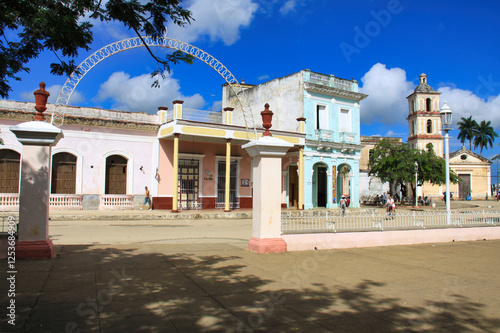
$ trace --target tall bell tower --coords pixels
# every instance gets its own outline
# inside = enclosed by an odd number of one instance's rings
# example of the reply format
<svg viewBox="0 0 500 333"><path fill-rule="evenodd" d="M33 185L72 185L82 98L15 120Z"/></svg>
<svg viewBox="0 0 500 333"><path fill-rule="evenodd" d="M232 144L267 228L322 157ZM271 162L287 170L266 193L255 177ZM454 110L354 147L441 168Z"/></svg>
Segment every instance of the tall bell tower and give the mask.
<svg viewBox="0 0 500 333"><path fill-rule="evenodd" d="M440 101L440 96L441 92L435 91L427 82L427 75L423 73L419 76L420 80L420 84L415 88L414 92L407 97L409 108L408 120L409 132L408 143L415 149L425 150L428 143L432 143L435 152L437 156L443 156L443 138L441 134Z"/></svg>

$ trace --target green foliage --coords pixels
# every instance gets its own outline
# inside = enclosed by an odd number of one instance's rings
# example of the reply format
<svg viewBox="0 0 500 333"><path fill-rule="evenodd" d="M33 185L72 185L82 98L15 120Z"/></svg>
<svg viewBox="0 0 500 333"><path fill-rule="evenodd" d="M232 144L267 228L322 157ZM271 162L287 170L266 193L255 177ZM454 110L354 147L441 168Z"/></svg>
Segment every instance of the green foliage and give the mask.
<svg viewBox="0 0 500 333"><path fill-rule="evenodd" d="M476 135L474 139L474 148L480 147L480 155L482 155L483 148L487 148L489 146L491 149L493 146L494 139L499 137L497 133L496 133L491 125L491 121L487 121L483 120L478 126Z"/></svg>
<svg viewBox="0 0 500 333"><path fill-rule="evenodd" d="M445 167L446 169L445 159L436 155L433 149L433 145L429 143L426 148L426 151L414 151L415 155L415 160L419 163L418 177L418 181L421 186L424 182L428 182L434 185L440 185L446 183ZM461 180L456 174L453 170L450 170L450 181L455 184Z"/></svg>
<svg viewBox="0 0 500 333"><path fill-rule="evenodd" d="M99 0L1 0L0 5L0 97L6 98L11 90L8 80L20 80L19 73L31 71L26 65L31 60L38 57L42 51L52 51L56 56L59 62L51 64L51 73L58 75L70 75L76 67L74 60L81 50L88 51L93 40L92 24L85 20L91 18L108 22L115 21L134 31L138 36L147 35L158 38L163 35L166 23L170 20L181 27L192 21L191 12L180 7L182 0L152 0L147 2L135 0L110 0L106 2ZM154 73L161 74L170 71L170 64L176 64L181 61L192 63L193 57L178 51L170 54L163 58L157 57L145 44L151 56L158 62L158 68Z"/></svg>
<svg viewBox="0 0 500 333"><path fill-rule="evenodd" d="M461 119L462 120L457 123L460 131L457 138L459 139L462 144L464 144L465 140L469 140L469 150L472 150L472 141L475 137L477 133L478 128L478 124L474 119L473 121L472 116L468 117L470 118L466 118L462 117Z"/></svg>
<svg viewBox="0 0 500 333"><path fill-rule="evenodd" d="M429 182L437 185L445 183L445 160L434 153L432 144L427 144L427 150L423 151L411 149L409 143L394 143L387 139L383 139L374 147L369 163L369 176L373 175L379 178L384 182L389 182L395 185L402 184L415 183L415 162L418 162L418 180L419 186L425 182ZM460 178L450 169L450 182L455 183L460 182Z"/></svg>
<svg viewBox="0 0 500 333"><path fill-rule="evenodd" d="M369 163L369 175L373 175L379 178L384 182L388 182L393 184L410 183L414 182L414 161L415 163L414 152L407 143L394 143L387 139L383 139L374 147Z"/></svg>

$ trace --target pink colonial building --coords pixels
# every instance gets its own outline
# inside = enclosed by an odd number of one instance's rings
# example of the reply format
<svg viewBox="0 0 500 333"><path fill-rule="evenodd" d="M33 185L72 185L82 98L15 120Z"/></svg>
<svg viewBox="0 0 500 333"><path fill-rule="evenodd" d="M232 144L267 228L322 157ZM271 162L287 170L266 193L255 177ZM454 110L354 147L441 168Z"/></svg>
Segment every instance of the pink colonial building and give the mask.
<svg viewBox="0 0 500 333"><path fill-rule="evenodd" d="M69 107L64 109L63 137L52 150L50 207L57 209L132 209L141 205L144 198L144 187L148 186L153 196L153 209L167 209L175 211L189 209L221 209L252 208L252 160L241 146L255 137L254 131L248 132L245 126L232 125L232 109L228 108L220 112L213 112L183 109L181 101L174 101L174 111L160 107L156 115L143 113L114 111L91 108ZM0 102L0 137L4 143L0 147L0 211L17 210L19 199L20 165L22 146L9 128L22 122L31 121L35 114L34 103L4 101ZM273 131L274 135L294 145L283 159L282 205L286 206L289 198L296 198L300 188L296 177L287 177L286 171L290 165L298 165L300 152L304 145L305 133ZM48 105L47 116L54 112L55 105ZM261 136L262 130L257 129L257 136ZM287 184L295 179L296 184Z"/></svg>

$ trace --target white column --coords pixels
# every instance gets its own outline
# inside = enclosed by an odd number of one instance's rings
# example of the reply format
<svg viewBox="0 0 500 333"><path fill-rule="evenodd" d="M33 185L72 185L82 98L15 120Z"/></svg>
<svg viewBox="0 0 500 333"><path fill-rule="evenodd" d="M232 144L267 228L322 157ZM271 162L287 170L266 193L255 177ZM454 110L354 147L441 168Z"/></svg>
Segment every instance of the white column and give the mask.
<svg viewBox="0 0 500 333"><path fill-rule="evenodd" d="M19 210L19 229L18 242L16 248L16 257L20 259L35 259L52 258L54 254L53 244L49 237L48 226L50 195L51 161L51 146L56 144L61 136L62 130L52 125L41 121L32 121L9 127L23 145L22 153Z"/></svg>
<svg viewBox="0 0 500 333"><path fill-rule="evenodd" d="M281 237L281 159L293 145L282 140L269 136L263 136L259 140L255 140L243 146L248 152L253 159L253 218L252 237L249 242L249 249L257 253L274 252L282 252L286 251L286 243Z"/></svg>

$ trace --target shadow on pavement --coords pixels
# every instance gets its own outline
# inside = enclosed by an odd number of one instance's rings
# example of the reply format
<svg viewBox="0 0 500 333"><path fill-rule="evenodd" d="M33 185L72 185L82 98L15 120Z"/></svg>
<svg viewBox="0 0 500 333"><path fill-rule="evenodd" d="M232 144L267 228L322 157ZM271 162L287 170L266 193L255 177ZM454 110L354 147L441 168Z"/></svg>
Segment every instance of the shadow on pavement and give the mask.
<svg viewBox="0 0 500 333"><path fill-rule="evenodd" d="M23 261L17 262L16 301L16 327L9 325L5 317L1 318L2 332L257 332L261 331L284 332L422 332L467 332L477 329L494 332L500 325L500 320L486 317L481 312L482 304L457 294L450 294L440 300L427 300L420 306L409 305L400 298L383 296L383 289L389 286L381 282L366 280L351 285L341 284L307 273L308 266L314 272L329 264L329 257L334 255L334 251L321 253L321 258L312 253L306 258L288 254L257 255L246 251L228 251L229 255L220 255L224 250L207 247L204 252L183 250L179 252L174 245L135 246L63 246L53 260ZM2 282L1 304L5 304L7 296ZM4 269L1 273L2 281L6 280Z"/></svg>

